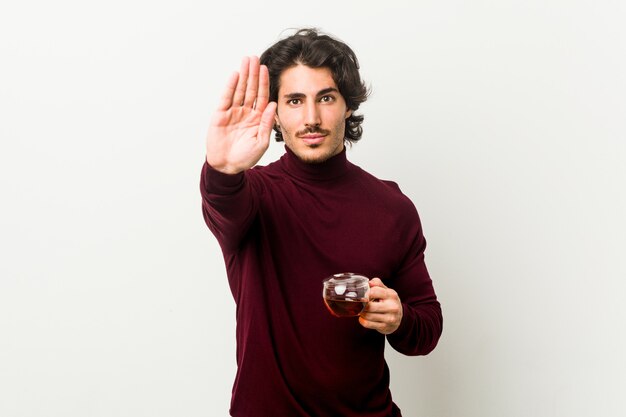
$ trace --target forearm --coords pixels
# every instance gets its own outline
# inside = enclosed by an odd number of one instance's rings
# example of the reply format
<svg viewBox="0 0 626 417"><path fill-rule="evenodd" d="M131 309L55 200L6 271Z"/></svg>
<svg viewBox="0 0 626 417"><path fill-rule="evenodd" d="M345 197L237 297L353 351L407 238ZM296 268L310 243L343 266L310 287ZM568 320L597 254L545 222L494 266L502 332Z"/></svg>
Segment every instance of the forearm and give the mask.
<svg viewBox="0 0 626 417"><path fill-rule="evenodd" d="M430 302L417 305L411 305L407 303L402 303L403 311L403 315L401 323L398 329L391 334L387 335L387 339L392 347L397 351L406 355L425 355L431 352L436 346L441 335L443 321L440 303L435 300Z"/></svg>
<svg viewBox="0 0 626 417"><path fill-rule="evenodd" d="M424 355L429 353L435 348L442 333L443 321L441 306L437 298L432 281L424 260L424 253L426 246L426 242L419 227L411 244L403 263L394 276L392 284L398 293L403 307L403 316L399 328L393 333L388 336L388 341L393 348L401 353L408 355Z"/></svg>
<svg viewBox="0 0 626 417"><path fill-rule="evenodd" d="M207 225L213 233L224 250L228 251L236 249L255 217L258 205L252 188L244 172L231 175L223 173L212 168L209 164L205 163L202 169L200 189L202 197L202 206L204 218Z"/></svg>

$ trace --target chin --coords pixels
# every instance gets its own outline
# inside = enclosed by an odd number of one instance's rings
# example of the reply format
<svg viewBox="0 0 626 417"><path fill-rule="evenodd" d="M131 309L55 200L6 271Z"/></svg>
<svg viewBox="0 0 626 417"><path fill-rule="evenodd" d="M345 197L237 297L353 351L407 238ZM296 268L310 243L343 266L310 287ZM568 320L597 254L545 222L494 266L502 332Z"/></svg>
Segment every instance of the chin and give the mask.
<svg viewBox="0 0 626 417"><path fill-rule="evenodd" d="M300 151L295 154L303 161L307 163L320 163L325 161L332 156L330 152L323 150L325 149L320 149L320 145L314 145Z"/></svg>

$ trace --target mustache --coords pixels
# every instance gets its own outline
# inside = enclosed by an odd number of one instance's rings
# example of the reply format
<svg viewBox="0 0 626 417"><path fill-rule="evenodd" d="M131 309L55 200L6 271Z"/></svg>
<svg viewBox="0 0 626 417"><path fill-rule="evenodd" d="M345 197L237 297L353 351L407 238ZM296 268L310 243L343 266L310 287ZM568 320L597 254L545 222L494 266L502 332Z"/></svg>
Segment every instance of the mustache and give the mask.
<svg viewBox="0 0 626 417"><path fill-rule="evenodd" d="M316 126L312 126L296 132L296 136L302 136L308 134L316 134L329 135L330 131L320 128L322 127Z"/></svg>

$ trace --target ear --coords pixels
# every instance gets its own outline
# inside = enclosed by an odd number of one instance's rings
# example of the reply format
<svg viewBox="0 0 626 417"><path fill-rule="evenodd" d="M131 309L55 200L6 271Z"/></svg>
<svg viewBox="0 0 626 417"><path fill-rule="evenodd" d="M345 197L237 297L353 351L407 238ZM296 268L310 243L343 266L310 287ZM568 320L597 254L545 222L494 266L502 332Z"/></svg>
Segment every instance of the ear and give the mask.
<svg viewBox="0 0 626 417"><path fill-rule="evenodd" d="M276 129L280 129L280 121L278 115L279 114L275 114L274 119L274 128Z"/></svg>
<svg viewBox="0 0 626 417"><path fill-rule="evenodd" d="M348 109L346 112L345 119L349 118L352 115L353 111L354 110Z"/></svg>

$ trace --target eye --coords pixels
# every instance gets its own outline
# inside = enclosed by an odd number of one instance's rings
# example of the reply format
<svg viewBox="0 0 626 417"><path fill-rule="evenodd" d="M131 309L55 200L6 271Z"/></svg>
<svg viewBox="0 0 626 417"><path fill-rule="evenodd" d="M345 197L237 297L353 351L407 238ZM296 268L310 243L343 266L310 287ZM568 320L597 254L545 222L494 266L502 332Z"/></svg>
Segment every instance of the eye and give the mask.
<svg viewBox="0 0 626 417"><path fill-rule="evenodd" d="M322 96L320 99L321 102L326 103L333 102L335 98L334 97L330 95L325 95L327 96Z"/></svg>
<svg viewBox="0 0 626 417"><path fill-rule="evenodd" d="M297 105L301 104L301 99L295 98L293 99L289 99L287 102L287 104L292 105Z"/></svg>

